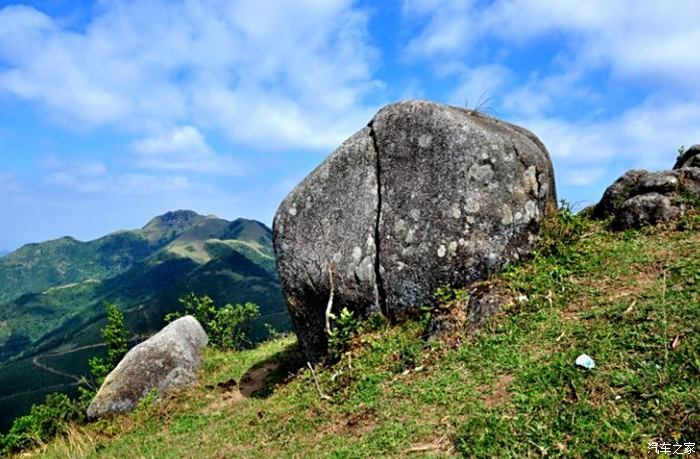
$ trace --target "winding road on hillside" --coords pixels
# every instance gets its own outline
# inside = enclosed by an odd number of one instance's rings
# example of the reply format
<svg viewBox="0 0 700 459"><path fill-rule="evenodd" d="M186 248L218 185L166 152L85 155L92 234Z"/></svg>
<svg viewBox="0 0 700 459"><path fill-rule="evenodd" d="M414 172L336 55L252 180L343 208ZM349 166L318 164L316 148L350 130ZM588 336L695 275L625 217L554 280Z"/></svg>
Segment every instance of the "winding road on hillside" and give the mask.
<svg viewBox="0 0 700 459"><path fill-rule="evenodd" d="M102 347L106 347L105 343L98 343L64 350L64 351L53 352L37 355L32 358L32 363L37 367L45 371L68 378L73 379L77 383L81 383L84 378L52 367L40 361L40 357L52 357L61 356L72 353L79 352L84 350ZM149 335L137 335L127 340L131 342L140 342Z"/></svg>
<svg viewBox="0 0 700 459"><path fill-rule="evenodd" d="M60 356L88 349L96 348L105 346L104 342L96 344L87 345L63 351L44 354L37 355L32 358L32 363L39 368L52 373L72 379L79 383L83 380L83 378L54 368L47 365L39 360L40 357L51 357Z"/></svg>

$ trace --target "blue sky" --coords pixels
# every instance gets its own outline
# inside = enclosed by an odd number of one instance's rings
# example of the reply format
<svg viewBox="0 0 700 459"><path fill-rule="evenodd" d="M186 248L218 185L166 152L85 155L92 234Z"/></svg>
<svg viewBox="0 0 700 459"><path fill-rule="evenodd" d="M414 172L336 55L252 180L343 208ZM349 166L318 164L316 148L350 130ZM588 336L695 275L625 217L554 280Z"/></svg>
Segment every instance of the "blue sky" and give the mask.
<svg viewBox="0 0 700 459"><path fill-rule="evenodd" d="M230 219L242 216L269 223L281 199L344 139L363 126L383 104L406 98L423 98L473 108L477 105L491 114L529 128L541 138L550 151L555 167L559 196L580 205L595 202L608 184L629 168L670 168L679 146L700 143L700 2L677 0L660 1L426 0L385 1L305 0L96 1L44 0L22 4L0 3L0 249L70 234L84 241L117 229L139 227L158 213L185 208Z"/></svg>

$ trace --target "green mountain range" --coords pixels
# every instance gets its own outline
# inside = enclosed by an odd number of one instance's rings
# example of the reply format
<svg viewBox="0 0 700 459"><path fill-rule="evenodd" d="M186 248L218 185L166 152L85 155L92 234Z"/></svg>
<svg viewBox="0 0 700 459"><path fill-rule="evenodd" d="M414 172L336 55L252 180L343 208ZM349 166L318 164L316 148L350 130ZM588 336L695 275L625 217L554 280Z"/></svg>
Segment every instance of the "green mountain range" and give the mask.
<svg viewBox="0 0 700 459"><path fill-rule="evenodd" d="M290 324L275 269L270 229L255 220L238 219L232 222L213 216L203 216L191 211L175 211L156 217L141 229L116 232L92 241L83 242L67 237L36 244L28 244L0 259L0 430L4 429L9 421L47 393L58 390L74 390L80 376L87 373L87 359L102 352L100 330L104 325L104 301L115 303L123 311L134 342L160 328L165 314L181 308L178 299L190 292L209 295L217 304L251 302L259 304L262 318L253 325L252 337L258 341L267 335L265 323L279 330L289 330Z"/></svg>

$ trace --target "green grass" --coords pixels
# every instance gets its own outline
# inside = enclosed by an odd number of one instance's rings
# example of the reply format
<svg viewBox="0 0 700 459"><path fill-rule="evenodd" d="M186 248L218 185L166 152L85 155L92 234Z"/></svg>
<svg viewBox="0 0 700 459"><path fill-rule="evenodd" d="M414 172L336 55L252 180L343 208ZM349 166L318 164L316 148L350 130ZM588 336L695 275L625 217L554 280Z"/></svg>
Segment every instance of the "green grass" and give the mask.
<svg viewBox="0 0 700 459"><path fill-rule="evenodd" d="M697 216L680 231L674 225L619 233L608 232L605 223L582 221L579 236L567 245L544 251L493 279L511 300L476 333L455 333L443 340L423 340L423 325L413 321L393 327L378 324L359 335L340 362L315 369L322 396L316 390L313 374L302 365L293 337L266 342L256 349L235 353L206 351L199 385L164 403L145 405L132 414L72 429L69 435L38 451L47 457L271 457L448 457L452 456L477 457L647 457L647 443L656 437L672 443L700 441L700 321L700 234ZM235 401L214 384L234 378L238 382L248 370L271 362L282 364L268 379L267 386L254 396ZM597 362L590 372L575 367L574 359L584 351Z"/></svg>

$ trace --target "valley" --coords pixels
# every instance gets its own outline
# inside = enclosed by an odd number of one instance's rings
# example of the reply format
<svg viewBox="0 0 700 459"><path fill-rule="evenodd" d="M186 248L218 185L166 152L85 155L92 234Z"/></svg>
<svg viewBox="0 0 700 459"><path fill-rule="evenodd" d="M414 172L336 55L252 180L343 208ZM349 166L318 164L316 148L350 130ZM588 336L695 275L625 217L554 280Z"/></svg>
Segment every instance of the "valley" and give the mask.
<svg viewBox="0 0 700 459"><path fill-rule="evenodd" d="M79 379L88 373L88 359L104 351L100 330L105 325L104 302L114 303L124 312L131 343L135 344L162 327L165 314L182 308L178 299L190 292L211 297L217 304L253 302L260 307L261 317L252 324L251 340L256 341L268 336L267 324L280 331L289 330L291 326L276 275L269 228L257 221L240 219L231 222L212 216L205 217L190 211L176 211L156 217L141 229L113 233L93 241L83 242L67 237L43 243L27 245L0 260L0 371L0 431L7 430L13 418L26 412L32 403L39 402L49 392L76 393Z"/></svg>

